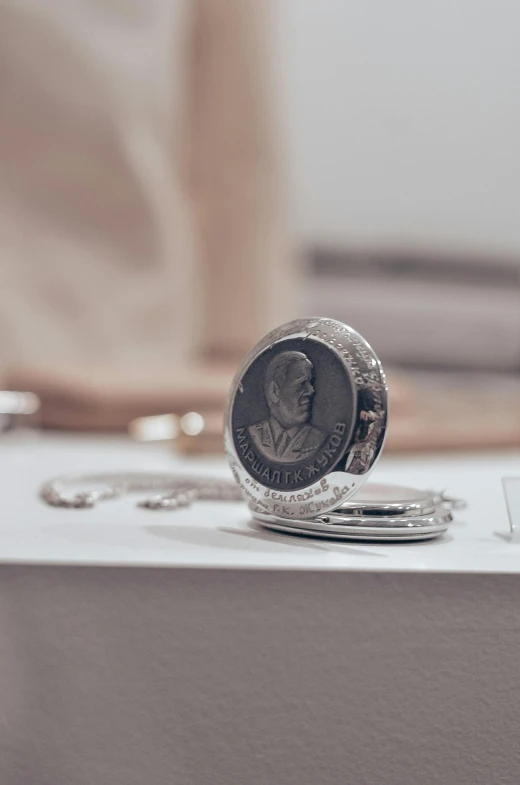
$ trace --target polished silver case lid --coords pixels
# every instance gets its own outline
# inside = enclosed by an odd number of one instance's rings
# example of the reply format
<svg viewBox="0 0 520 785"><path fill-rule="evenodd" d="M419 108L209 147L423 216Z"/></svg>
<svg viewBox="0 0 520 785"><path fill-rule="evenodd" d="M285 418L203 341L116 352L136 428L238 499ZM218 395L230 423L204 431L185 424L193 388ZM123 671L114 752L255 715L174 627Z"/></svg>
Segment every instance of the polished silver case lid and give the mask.
<svg viewBox="0 0 520 785"><path fill-rule="evenodd" d="M291 534L303 534L307 536L381 541L421 539L432 537L444 532L453 518L452 513L441 504L436 507L434 514L414 517L407 516L386 518L378 517L359 517L337 514L320 516L311 520L295 519L288 520L279 516L252 510L253 521L274 530Z"/></svg>
<svg viewBox="0 0 520 785"><path fill-rule="evenodd" d="M334 512L354 516L378 516L382 517L397 516L412 516L432 514L442 498L442 494L429 490L421 490L410 487L385 483L367 482L351 499L338 506Z"/></svg>
<svg viewBox="0 0 520 785"><path fill-rule="evenodd" d="M355 331L338 321L322 318L307 318L291 322L271 332L255 347L239 369L231 388L224 430L225 448L233 475L245 496L266 512L288 518L307 519L336 508L350 499L363 484L372 470L384 445L388 408L386 379L380 362L369 344Z"/></svg>
<svg viewBox="0 0 520 785"><path fill-rule="evenodd" d="M329 530L330 532L355 529L359 531L371 530L416 529L428 526L450 523L453 519L453 513L440 503L435 508L432 514L417 516L397 516L387 517L353 516L336 512L322 515L312 519L287 519L271 514L263 512L251 505L250 510L255 519L268 522L287 523L307 530L314 531Z"/></svg>
<svg viewBox="0 0 520 785"><path fill-rule="evenodd" d="M448 523L417 529L379 530L373 529L368 532L353 529L346 532L320 530L316 531L307 531L297 527L289 520L282 523L262 521L256 521L262 527L278 533L323 539L370 542L374 543L382 542L386 543L393 542L408 542L433 539L442 535L448 529Z"/></svg>

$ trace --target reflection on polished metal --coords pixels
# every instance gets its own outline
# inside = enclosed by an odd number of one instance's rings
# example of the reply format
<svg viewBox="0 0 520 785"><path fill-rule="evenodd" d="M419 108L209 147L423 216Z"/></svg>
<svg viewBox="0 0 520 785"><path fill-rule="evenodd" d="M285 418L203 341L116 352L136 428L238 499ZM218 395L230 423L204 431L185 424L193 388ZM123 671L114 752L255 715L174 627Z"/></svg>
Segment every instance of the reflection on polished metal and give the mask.
<svg viewBox="0 0 520 785"><path fill-rule="evenodd" d="M289 519L306 519L335 509L348 501L363 484L375 465L384 444L387 415L387 384L381 364L369 344L355 331L338 321L322 318L308 318L291 322L270 333L254 348L237 373L231 390L224 430L225 448L233 475L244 496L264 511Z"/></svg>
<svg viewBox="0 0 520 785"><path fill-rule="evenodd" d="M425 491L398 485L367 482L350 500L338 506L334 512L356 516L404 516L425 515L433 513L439 500L439 494L429 491ZM326 515L319 518L325 519Z"/></svg>
<svg viewBox="0 0 520 785"><path fill-rule="evenodd" d="M446 492L440 492L428 490L421 490L405 486L367 482L359 492L349 501L339 506L333 513L355 516L416 516L433 514L438 505L442 505L447 509L455 509L460 510L465 508L465 502L461 499L449 496ZM326 515L323 515L319 518L325 521Z"/></svg>
<svg viewBox="0 0 520 785"><path fill-rule="evenodd" d="M311 519L287 519L267 514L250 505L251 511L257 520L285 522L297 527L330 531L331 533L339 531L346 527L349 529L353 527L371 529L414 528L437 523L450 523L453 519L453 513L442 505L437 505L431 515L411 516L357 516L335 513L331 513Z"/></svg>
<svg viewBox="0 0 520 785"><path fill-rule="evenodd" d="M252 509L253 520L270 529L282 532L325 538L387 541L425 539L436 537L445 532L449 524L453 519L452 513L442 504L438 504L431 515L390 517L379 516L352 516L344 514L325 515L311 520L289 520Z"/></svg>
<svg viewBox="0 0 520 785"><path fill-rule="evenodd" d="M353 527L347 531L331 533L323 529L309 529L305 530L294 525L294 520L274 519L270 521L261 521L254 516L253 520L260 524L265 528L279 533L296 535L324 539L372 542L408 542L420 540L428 540L436 538L443 534L448 529L448 522L413 528L381 529L373 528L369 530Z"/></svg>
<svg viewBox="0 0 520 785"><path fill-rule="evenodd" d="M426 491L399 485L368 483L351 500L335 510L322 514L311 519L288 519L282 516L268 513L253 503L249 505L254 521L266 528L282 532L323 538L388 541L403 541L434 538L445 532L453 517L453 510L463 508L465 503L442 492Z"/></svg>

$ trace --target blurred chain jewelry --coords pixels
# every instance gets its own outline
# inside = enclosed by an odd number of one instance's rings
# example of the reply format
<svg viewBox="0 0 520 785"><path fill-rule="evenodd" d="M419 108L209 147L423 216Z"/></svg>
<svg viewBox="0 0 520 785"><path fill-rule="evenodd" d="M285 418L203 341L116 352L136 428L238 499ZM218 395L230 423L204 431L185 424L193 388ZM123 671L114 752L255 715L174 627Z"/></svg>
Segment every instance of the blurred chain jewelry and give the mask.
<svg viewBox="0 0 520 785"><path fill-rule="evenodd" d="M338 539L389 542L418 540L435 538L445 532L453 518L452 511L464 508L466 503L443 492L421 491L407 487L367 483L359 494L336 510L305 520L287 519L280 515L270 513L253 501L248 504L253 521L263 527L280 533ZM154 491L154 495L138 500L138 506L150 510L175 510L188 507L195 501L246 501L236 482L197 476L147 473L108 473L59 477L44 484L40 490L40 497L50 506L80 509L93 508L98 502L117 498L127 494Z"/></svg>
<svg viewBox="0 0 520 785"><path fill-rule="evenodd" d="M40 497L51 506L69 508L93 508L98 502L117 498L134 493L156 491L154 495L137 501L138 506L151 510L168 509L173 510L189 506L196 501L244 501L244 496L234 481L201 476L135 472L137 473L111 473L61 476L45 483L40 490ZM422 516L441 507L445 510L463 509L465 505L463 500L448 496L445 492L419 491L405 487L366 483L365 492L359 493L360 498L353 499L350 506L346 505L334 512L343 519L362 517L408 515L412 501L416 508L414 517ZM320 516L320 521L328 523L326 519L335 515ZM391 507L388 501L390 488L393 494Z"/></svg>
<svg viewBox="0 0 520 785"><path fill-rule="evenodd" d="M196 500L207 501L239 501L243 500L240 490L234 482L206 477L150 473L107 473L73 476L62 476L47 482L40 488L40 496L48 504L55 507L76 508L92 508L99 502L120 497L129 493L157 491L155 495L138 501L138 506L150 509L175 509L188 506Z"/></svg>

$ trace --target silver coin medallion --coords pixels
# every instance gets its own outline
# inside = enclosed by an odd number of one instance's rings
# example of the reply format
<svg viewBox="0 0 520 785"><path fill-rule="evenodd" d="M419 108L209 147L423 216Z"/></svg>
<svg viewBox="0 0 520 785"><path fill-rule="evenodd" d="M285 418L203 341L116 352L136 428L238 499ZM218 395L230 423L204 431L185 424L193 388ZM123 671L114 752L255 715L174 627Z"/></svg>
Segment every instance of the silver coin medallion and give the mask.
<svg viewBox="0 0 520 785"><path fill-rule="evenodd" d="M232 386L225 420L224 439L226 452L235 479L245 496L263 510L285 518L307 519L336 508L348 500L364 483L376 463L384 443L388 408L386 379L380 362L369 344L355 331L338 321L322 318L309 318L291 322L270 333L255 347L239 369Z"/></svg>

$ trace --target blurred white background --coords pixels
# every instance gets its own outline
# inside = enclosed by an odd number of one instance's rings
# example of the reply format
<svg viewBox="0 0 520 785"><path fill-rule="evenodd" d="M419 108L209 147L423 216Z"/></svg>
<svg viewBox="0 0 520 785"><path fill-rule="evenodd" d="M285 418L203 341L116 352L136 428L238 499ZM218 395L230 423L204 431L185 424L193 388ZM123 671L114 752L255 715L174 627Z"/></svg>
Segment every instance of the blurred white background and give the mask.
<svg viewBox="0 0 520 785"><path fill-rule="evenodd" d="M292 157L297 234L307 244L384 247L391 246L514 255L520 248L520 49L518 45L520 6L512 0L458 0L346 2L342 0L287 0L279 5L283 92L282 113L288 126L289 152Z"/></svg>

